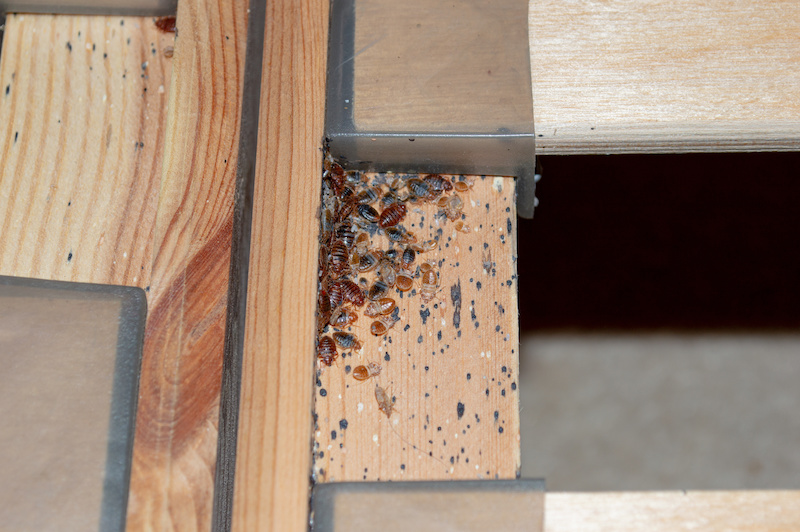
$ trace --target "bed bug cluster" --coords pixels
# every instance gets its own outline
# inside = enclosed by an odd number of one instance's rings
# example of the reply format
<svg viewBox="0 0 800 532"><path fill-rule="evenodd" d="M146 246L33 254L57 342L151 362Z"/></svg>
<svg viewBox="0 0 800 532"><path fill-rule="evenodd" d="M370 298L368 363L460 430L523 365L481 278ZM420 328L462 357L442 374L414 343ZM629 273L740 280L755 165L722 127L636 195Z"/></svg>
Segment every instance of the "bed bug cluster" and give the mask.
<svg viewBox="0 0 800 532"><path fill-rule="evenodd" d="M341 353L361 349L361 341L348 330L359 318L371 320L369 330L374 336L383 336L401 321L400 312L396 299L401 293L409 297L418 297L425 305L434 299L439 285L439 274L435 260L425 260L425 255L438 247L438 240L423 240L405 227L404 222L410 211L420 204L435 204L438 209L437 218L454 223L455 231L466 232L472 231L465 221L463 194L469 191L473 183L464 177L452 178L437 174L417 175L378 174L371 177L359 171L347 171L328 155L324 164L319 251L319 279L317 321L317 358L322 365L330 367ZM366 380L379 374L381 367L373 363L365 366L357 366L352 375L356 380Z"/></svg>

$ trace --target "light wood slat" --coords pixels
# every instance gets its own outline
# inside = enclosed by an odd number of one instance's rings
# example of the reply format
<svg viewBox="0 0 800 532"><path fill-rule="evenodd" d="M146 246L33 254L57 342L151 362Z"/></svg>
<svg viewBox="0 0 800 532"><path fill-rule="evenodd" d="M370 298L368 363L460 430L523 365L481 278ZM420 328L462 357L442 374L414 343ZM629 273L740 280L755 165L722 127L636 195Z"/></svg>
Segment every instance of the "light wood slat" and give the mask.
<svg viewBox="0 0 800 532"><path fill-rule="evenodd" d="M550 532L675 532L679 531L708 532L725 531L729 532L796 531L800 522L800 491L727 491L691 492L619 492L597 493L547 493L545 505L545 531Z"/></svg>
<svg viewBox="0 0 800 532"><path fill-rule="evenodd" d="M538 154L594 153L798 150L800 146L800 3L791 0L767 1L737 0L710 3L700 0L624 0L594 1L530 0L530 34L535 124Z"/></svg>
<svg viewBox="0 0 800 532"><path fill-rule="evenodd" d="M244 0L212 1L180 2L163 169L155 231L152 283L142 373L129 507L128 530L210 530L216 457L219 397L227 301L246 38L248 1Z"/></svg>
<svg viewBox="0 0 800 532"><path fill-rule="evenodd" d="M314 470L317 481L484 479L514 479L519 472L518 315L516 267L516 221L514 178L477 178L472 190L463 194L465 221L471 230L468 234L456 231L453 223L438 215L440 210L434 203L411 205L403 224L422 241L438 237L438 249L417 256L417 264L430 260L438 263L439 289L428 305L421 302L419 277L412 293L390 292L400 310L400 321L384 336L376 337L369 332L373 319L362 314L351 328L363 344L361 350L345 353L335 365L319 370L315 402L316 417ZM388 419L379 409L374 392L377 383L396 398L394 414ZM381 374L366 383L353 379L351 368L372 362L382 366ZM385 236L373 236L372 247L380 250L389 248Z"/></svg>
<svg viewBox="0 0 800 532"><path fill-rule="evenodd" d="M150 285L153 241L161 168L171 60L164 57L163 48L173 44L174 35L160 33L148 18L29 15L8 15L0 69L0 265L1 274L73 281L136 285L144 288Z"/></svg>
<svg viewBox="0 0 800 532"><path fill-rule="evenodd" d="M307 531L311 458L311 418L314 354L318 217L322 156L328 16L328 2L279 0L267 3L259 127L259 147L256 164L252 231L246 313L232 525L235 531Z"/></svg>

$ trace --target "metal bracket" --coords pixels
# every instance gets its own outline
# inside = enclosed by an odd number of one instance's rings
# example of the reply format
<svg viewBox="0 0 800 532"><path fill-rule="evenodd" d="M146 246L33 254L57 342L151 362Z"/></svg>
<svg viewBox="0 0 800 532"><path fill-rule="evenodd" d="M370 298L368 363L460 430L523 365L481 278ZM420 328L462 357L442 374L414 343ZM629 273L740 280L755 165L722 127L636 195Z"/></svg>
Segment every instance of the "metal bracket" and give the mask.
<svg viewBox="0 0 800 532"><path fill-rule="evenodd" d="M331 154L349 168L376 171L505 175L518 177L517 211L521 217L533 217L535 181L535 144L528 33L528 3L523 0L505 0L489 3L478 0L392 2L388 0L333 0L331 11L325 132Z"/></svg>

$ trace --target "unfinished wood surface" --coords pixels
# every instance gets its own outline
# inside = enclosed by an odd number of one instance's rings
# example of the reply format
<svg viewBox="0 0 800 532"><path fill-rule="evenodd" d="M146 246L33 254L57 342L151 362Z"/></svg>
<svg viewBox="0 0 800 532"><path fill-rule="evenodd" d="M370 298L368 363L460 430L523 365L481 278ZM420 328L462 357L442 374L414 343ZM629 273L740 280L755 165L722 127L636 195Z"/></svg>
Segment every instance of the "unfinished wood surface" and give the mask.
<svg viewBox="0 0 800 532"><path fill-rule="evenodd" d="M596 493L547 493L545 505L545 531L550 532L671 532L679 531L710 532L724 531L733 532L754 532L758 531L787 532L797 530L800 522L800 491L723 491L691 492L618 492Z"/></svg>
<svg viewBox="0 0 800 532"><path fill-rule="evenodd" d="M321 176L328 18L328 2L281 0L267 3L259 127L247 297L232 525L234 530L290 532L307 530L308 522L312 426L311 417L314 356L318 214Z"/></svg>
<svg viewBox="0 0 800 532"><path fill-rule="evenodd" d="M638 152L745 151L800 150L800 15L800 3L791 0L706 2L702 0L624 0L592 1L530 0L530 34L534 108L537 148L539 154Z"/></svg>
<svg viewBox="0 0 800 532"><path fill-rule="evenodd" d="M411 205L403 225L421 240L436 239L439 245L431 252L417 254L417 264L434 260L440 281L435 297L427 303L422 302L419 276L412 292L390 291L398 306L400 321L384 336L370 334L372 319L362 314L349 330L361 340L362 349L343 353L337 363L318 372L315 400L315 479L319 481L478 479L514 479L519 472L518 318L516 264L516 216L513 178L477 178L471 191L462 194L468 232L459 232L434 203ZM381 374L363 383L353 378L353 368L371 363L380 364ZM391 418L380 411L376 398L375 385L380 385L394 401ZM373 235L371 247L382 251L390 246L384 235Z"/></svg>
<svg viewBox="0 0 800 532"><path fill-rule="evenodd" d="M175 37L158 32L150 19L137 18L28 15L7 16L0 71L0 266L1 274L72 281L136 285L145 288L151 284L151 271L169 82L172 60L164 57L164 48L172 45Z"/></svg>
<svg viewBox="0 0 800 532"><path fill-rule="evenodd" d="M245 52L248 0L206 1L179 3L172 81L162 178L154 238L152 278L137 419L128 524L128 530L210 530L212 511L220 384L226 315Z"/></svg>
<svg viewBox="0 0 800 532"><path fill-rule="evenodd" d="M148 290L148 315L129 506L128 529L208 529L211 515L218 398L226 303L247 2L224 2L182 3L178 23L182 39L157 31L151 18L44 16L9 16L7 24L0 73L3 91L0 95L0 223L0 273L72 281L136 285ZM167 58L167 47L174 47L174 56Z"/></svg>

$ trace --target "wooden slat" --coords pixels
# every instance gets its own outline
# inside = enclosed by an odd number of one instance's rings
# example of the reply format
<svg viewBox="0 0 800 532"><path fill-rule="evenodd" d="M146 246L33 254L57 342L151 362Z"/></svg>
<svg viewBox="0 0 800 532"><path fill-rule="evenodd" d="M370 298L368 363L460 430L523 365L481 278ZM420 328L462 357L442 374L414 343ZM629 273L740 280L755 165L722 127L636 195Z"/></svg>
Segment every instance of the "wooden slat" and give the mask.
<svg viewBox="0 0 800 532"><path fill-rule="evenodd" d="M586 153L798 150L800 142L800 4L792 0L767 1L735 0L711 3L700 0L624 0L564 2L560 0L530 0L530 33L534 110L538 154Z"/></svg>
<svg viewBox="0 0 800 532"><path fill-rule="evenodd" d="M148 316L129 507L128 529L208 529L211 515L219 382L225 317L245 35L247 2L181 2L178 25L182 39L157 31L151 18L44 16L9 16L0 67L3 91L0 95L0 224L0 271L4 274L88 282L136 285L148 290ZM167 47L174 47L174 57L165 57Z"/></svg>
<svg viewBox="0 0 800 532"><path fill-rule="evenodd" d="M156 213L161 175L166 109L172 60L164 57L164 47L173 45L174 36L159 33L150 19L141 18L11 15L7 18L0 70L0 260L1 274L73 281L136 285L144 288L150 286Z"/></svg>
<svg viewBox="0 0 800 532"><path fill-rule="evenodd" d="M519 472L518 316L516 269L516 219L514 178L477 178L472 190L461 194L465 203L463 213L470 232L458 232L434 203L411 205L403 224L421 240L438 239L438 248L418 256L417 262L436 261L440 288L428 304L421 302L419 277L413 292L390 292L398 304L400 321L383 337L370 334L372 319L362 314L350 330L361 340L362 348L344 355L333 367L323 367L318 373L316 396L315 475L317 481L476 479L513 479ZM389 419L379 410L375 395L376 383L396 399L394 412ZM381 365L381 373L367 383L353 379L352 368L372 362ZM388 241L381 235L374 235L371 248L388 249Z"/></svg>
<svg viewBox="0 0 800 532"><path fill-rule="evenodd" d="M239 134L248 4L247 0L207 1L179 3L174 61L162 179L156 222L152 279L142 373L129 507L128 530L209 530L211 522L221 369L226 315Z"/></svg>
<svg viewBox="0 0 800 532"><path fill-rule="evenodd" d="M318 217L322 155L328 15L328 2L281 0L267 3L259 127L259 146L256 167L239 418L232 529L289 532L307 530L311 457L311 418L314 354Z"/></svg>
<svg viewBox="0 0 800 532"><path fill-rule="evenodd" d="M726 491L691 492L619 492L597 493L547 493L545 505L545 531L550 532L674 532L678 531L709 532L726 531L730 532L781 531L796 531L800 522L800 491Z"/></svg>

